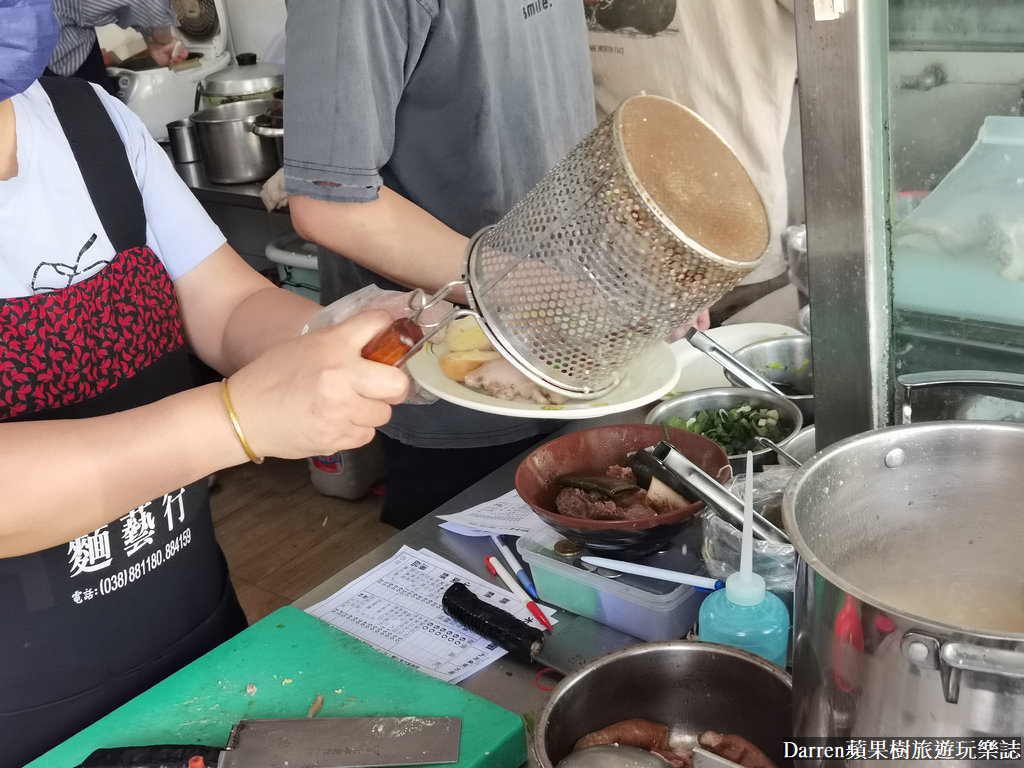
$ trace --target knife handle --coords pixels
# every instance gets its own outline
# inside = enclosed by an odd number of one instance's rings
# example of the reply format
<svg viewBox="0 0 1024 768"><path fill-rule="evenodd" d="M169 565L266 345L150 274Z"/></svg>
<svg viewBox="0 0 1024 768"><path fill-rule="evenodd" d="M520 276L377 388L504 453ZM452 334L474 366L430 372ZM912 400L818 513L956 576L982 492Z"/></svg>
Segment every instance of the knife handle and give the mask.
<svg viewBox="0 0 1024 768"><path fill-rule="evenodd" d="M445 592L442 598L442 607L445 613L474 632L494 642L509 652L513 657L523 661L533 661L533 655L544 641L543 632L521 621L511 614L478 598L464 583L455 582Z"/></svg>
<svg viewBox="0 0 1024 768"><path fill-rule="evenodd" d="M77 768L216 768L222 749L208 746L190 745L149 745L98 749L91 753Z"/></svg>

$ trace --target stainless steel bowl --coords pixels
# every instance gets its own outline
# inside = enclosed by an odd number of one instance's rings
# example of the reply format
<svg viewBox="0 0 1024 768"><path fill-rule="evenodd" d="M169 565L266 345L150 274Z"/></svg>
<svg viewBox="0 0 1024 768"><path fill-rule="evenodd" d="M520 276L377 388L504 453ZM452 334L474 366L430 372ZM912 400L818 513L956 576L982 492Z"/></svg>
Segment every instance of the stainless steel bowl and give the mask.
<svg viewBox="0 0 1024 768"><path fill-rule="evenodd" d="M785 447L786 452L801 464L809 460L817 451L816 444L815 429L813 425L802 429L794 436L791 439Z"/></svg>
<svg viewBox="0 0 1024 768"><path fill-rule="evenodd" d="M695 746L697 737L706 730L742 735L764 751L780 767L792 764L783 754L783 742L791 737L791 678L783 669L747 651L712 643L683 641L648 642L610 653L560 681L541 711L534 734L534 752L542 768L553 768L571 752L576 741L587 734L623 720L641 718L668 725L671 746Z"/></svg>
<svg viewBox="0 0 1024 768"><path fill-rule="evenodd" d="M810 337L805 335L792 335L757 341L735 350L733 356L769 381L785 391L788 398L801 409L804 424L812 424L814 420L814 395ZM725 375L731 383L741 387L745 385L726 370Z"/></svg>
<svg viewBox="0 0 1024 768"><path fill-rule="evenodd" d="M689 418L702 411L721 408L730 409L746 403L758 408L767 407L778 410L781 423L786 431L786 436L776 443L783 449L802 427L803 417L800 408L789 399L769 392L740 387L722 387L695 390L663 401L650 411L645 420L648 424L668 425L672 417ZM766 463L776 463L774 451L769 448L760 448L753 451L755 469L760 469ZM728 456L734 475L746 471L746 453Z"/></svg>
<svg viewBox="0 0 1024 768"><path fill-rule="evenodd" d="M808 303L798 311L797 319L798 327L807 334L811 333L810 324L810 306Z"/></svg>

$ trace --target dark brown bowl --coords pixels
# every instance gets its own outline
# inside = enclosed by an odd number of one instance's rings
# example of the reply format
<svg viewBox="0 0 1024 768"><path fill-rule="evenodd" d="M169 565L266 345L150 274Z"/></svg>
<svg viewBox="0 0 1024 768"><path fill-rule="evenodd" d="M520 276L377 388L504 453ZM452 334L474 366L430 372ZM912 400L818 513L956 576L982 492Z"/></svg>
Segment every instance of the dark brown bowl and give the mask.
<svg viewBox="0 0 1024 768"><path fill-rule="evenodd" d="M514 484L518 493L544 521L566 537L596 551L610 551L631 556L641 556L666 548L679 529L705 507L702 502L695 502L675 512L631 520L590 520L566 516L555 512L555 499L561 488L557 482L558 477L567 474L603 474L610 465L626 465L628 454L666 440L711 476L724 483L731 477L728 457L719 445L704 437L686 430L651 424L626 424L597 427L570 433L541 445L523 459L515 473Z"/></svg>

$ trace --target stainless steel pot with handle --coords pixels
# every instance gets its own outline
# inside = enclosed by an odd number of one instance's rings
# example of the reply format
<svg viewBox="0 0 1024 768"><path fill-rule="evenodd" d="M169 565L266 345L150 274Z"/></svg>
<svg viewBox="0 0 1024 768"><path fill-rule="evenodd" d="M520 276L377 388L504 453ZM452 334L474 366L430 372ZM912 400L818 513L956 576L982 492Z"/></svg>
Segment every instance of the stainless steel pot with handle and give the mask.
<svg viewBox="0 0 1024 768"><path fill-rule="evenodd" d="M191 119L195 126L199 142L202 164L209 180L215 183L228 184L262 181L271 176L280 166L280 160L274 138L258 136L252 130L256 120L281 101L272 99L229 102L207 108L193 114Z"/></svg>
<svg viewBox="0 0 1024 768"><path fill-rule="evenodd" d="M810 737L1018 737L1024 718L1024 511L1024 477L1019 469L1024 450L1024 424L981 421L937 421L882 428L843 440L814 455L795 473L783 496L783 523L800 558L795 598L794 697L795 735ZM940 760L945 767L957 760Z"/></svg>
<svg viewBox="0 0 1024 768"><path fill-rule="evenodd" d="M283 103L276 103L263 114L256 117L251 129L254 134L261 137L273 139L278 156L279 164L283 164L284 156L283 143L284 137L283 114Z"/></svg>

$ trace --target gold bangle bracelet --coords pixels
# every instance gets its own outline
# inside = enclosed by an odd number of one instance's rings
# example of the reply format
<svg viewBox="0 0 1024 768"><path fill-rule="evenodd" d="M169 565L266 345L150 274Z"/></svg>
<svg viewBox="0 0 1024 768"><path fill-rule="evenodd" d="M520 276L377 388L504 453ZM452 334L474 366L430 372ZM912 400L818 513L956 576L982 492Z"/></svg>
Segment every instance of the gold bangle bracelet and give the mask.
<svg viewBox="0 0 1024 768"><path fill-rule="evenodd" d="M264 458L256 454L250 447L244 434L230 398L228 386L228 378L223 378L221 387L222 397L228 415L237 437L247 456L252 462L258 465L264 463Z"/></svg>

